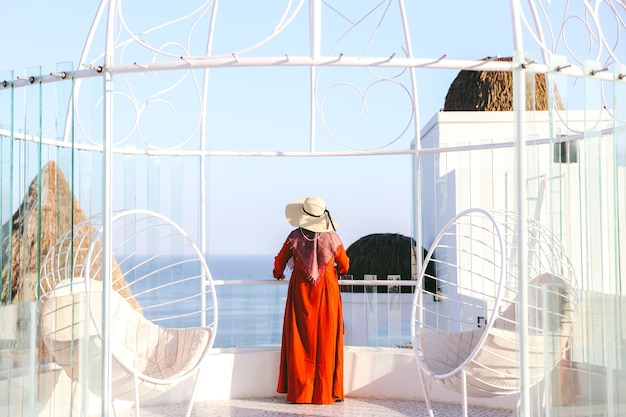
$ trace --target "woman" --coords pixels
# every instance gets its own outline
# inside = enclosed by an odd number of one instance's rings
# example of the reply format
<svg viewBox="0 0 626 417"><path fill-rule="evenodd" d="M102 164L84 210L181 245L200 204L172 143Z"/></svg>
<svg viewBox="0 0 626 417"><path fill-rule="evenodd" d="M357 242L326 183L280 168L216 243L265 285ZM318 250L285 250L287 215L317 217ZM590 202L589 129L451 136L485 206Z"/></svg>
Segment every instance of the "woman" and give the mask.
<svg viewBox="0 0 626 417"><path fill-rule="evenodd" d="M296 227L288 236L283 246L275 258L273 276L279 280L285 278L284 271L287 265L292 269L285 308L279 375L277 392L287 394L287 402L325 404L344 400L343 385L343 324L341 299L337 275L348 273L349 259L342 243L335 231L337 224L331 217L323 200L317 197L309 197L286 205L286 217L290 224Z"/></svg>

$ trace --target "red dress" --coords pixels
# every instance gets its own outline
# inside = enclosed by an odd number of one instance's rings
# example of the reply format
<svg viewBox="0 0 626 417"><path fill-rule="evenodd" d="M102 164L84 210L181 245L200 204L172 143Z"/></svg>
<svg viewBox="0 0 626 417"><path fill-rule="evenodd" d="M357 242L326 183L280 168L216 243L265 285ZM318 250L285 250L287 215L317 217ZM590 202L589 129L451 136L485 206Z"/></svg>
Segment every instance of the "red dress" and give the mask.
<svg viewBox="0 0 626 417"><path fill-rule="evenodd" d="M325 404L344 399L343 384L343 323L341 297L338 282L338 275L347 273L349 268L349 259L341 241L335 232L316 233L298 228L291 232L275 259L273 273L276 278L281 277L288 263L293 262L293 271L290 278L285 309L279 374L277 392L287 394L286 401L294 403L304 403Z"/></svg>

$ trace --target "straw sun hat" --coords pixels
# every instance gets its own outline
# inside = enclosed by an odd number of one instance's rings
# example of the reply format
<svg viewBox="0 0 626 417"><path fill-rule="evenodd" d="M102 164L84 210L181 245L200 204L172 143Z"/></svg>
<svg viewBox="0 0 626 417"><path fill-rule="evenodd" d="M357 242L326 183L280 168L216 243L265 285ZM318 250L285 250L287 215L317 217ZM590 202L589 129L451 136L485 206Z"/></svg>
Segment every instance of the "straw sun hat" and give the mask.
<svg viewBox="0 0 626 417"><path fill-rule="evenodd" d="M325 232L335 230L339 223L332 219L323 199L311 196L304 199L301 199L288 204L285 209L286 218L291 225L295 227L300 227L315 232Z"/></svg>

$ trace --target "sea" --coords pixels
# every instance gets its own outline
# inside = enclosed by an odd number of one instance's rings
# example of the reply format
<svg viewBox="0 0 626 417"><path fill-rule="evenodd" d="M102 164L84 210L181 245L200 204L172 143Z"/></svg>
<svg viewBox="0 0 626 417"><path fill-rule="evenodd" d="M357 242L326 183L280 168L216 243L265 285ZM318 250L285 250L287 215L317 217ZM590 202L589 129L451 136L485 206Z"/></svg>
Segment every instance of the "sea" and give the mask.
<svg viewBox="0 0 626 417"><path fill-rule="evenodd" d="M274 255L262 255L211 255L206 258L214 282L217 299L218 314L216 338L214 344L215 348L281 346L283 320L289 280L279 281L275 280L272 275ZM386 347L406 345L410 340L410 325L412 294L394 293L376 293L376 286L367 292L342 292L344 327L344 341L346 345ZM185 310L194 308L190 303L182 304L169 303L169 308L173 308L181 315ZM179 299L177 289L160 296L161 305L167 304L164 299ZM145 315L152 320L158 319L160 311ZM194 285L185 285L181 292L193 291Z"/></svg>
<svg viewBox="0 0 626 417"><path fill-rule="evenodd" d="M217 281L224 281L224 285L215 286L218 299L218 329L214 347L221 348L256 346L276 346L281 344L282 328L284 309L287 292L287 285L277 283L272 274L274 254L263 255L259 254L252 255L209 255L207 260L213 279ZM251 285L228 285L233 281L251 281Z"/></svg>
<svg viewBox="0 0 626 417"><path fill-rule="evenodd" d="M220 285L216 287L219 308L218 329L214 346L219 348L257 346L277 346L281 344L282 328L288 281L276 281L272 275L274 255L212 255L208 257L208 263L214 280L223 280L226 284L230 281L250 281L251 285ZM344 339L345 345L354 345L384 347L404 347L411 341L410 333L412 294L377 293L374 287L374 293L350 293L342 292L345 332Z"/></svg>
<svg viewBox="0 0 626 417"><path fill-rule="evenodd" d="M272 273L274 258L275 254L260 254L244 255L234 254L230 255L220 254L218 255L208 255L207 260L213 278L217 280L250 280L273 279Z"/></svg>

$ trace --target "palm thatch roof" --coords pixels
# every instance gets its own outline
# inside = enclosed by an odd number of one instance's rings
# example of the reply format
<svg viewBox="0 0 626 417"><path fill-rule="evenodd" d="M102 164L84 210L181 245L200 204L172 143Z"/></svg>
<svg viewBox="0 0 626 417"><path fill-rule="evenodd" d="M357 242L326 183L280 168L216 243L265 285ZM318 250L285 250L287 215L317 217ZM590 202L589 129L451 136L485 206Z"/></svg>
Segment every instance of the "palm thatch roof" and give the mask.
<svg viewBox="0 0 626 417"><path fill-rule="evenodd" d="M54 244L58 236L71 228L73 215L75 221L81 221L87 218L73 196L67 180L53 160L42 168L39 176L33 179L20 206L13 215L11 220L2 225L2 288L0 301L4 303L37 300L37 293L39 267L49 250ZM41 199L39 195L39 186L41 182Z"/></svg>
<svg viewBox="0 0 626 417"><path fill-rule="evenodd" d="M352 275L353 280L364 280L365 275L376 275L376 280L387 280L389 275L400 275L400 280L411 280L417 278L415 248L416 244L415 239L398 234L384 233L386 234L370 234L359 239L347 248L347 253L350 259L350 268L348 274ZM376 292L388 292L388 286L376 286ZM364 292L364 286L353 286L353 292ZM401 292L412 292L410 287L402 287ZM349 286L342 286L342 291L349 291ZM422 249L423 255L427 252Z"/></svg>
<svg viewBox="0 0 626 417"><path fill-rule="evenodd" d="M513 111L513 74L509 71L483 71L461 70L452 83L445 98L444 111ZM529 71L526 81L526 110L549 110L548 91L545 74L534 74L534 78ZM558 92L555 87L554 95L556 109L564 109ZM512 57L494 59L500 61L511 61ZM491 59L488 57L483 60Z"/></svg>

